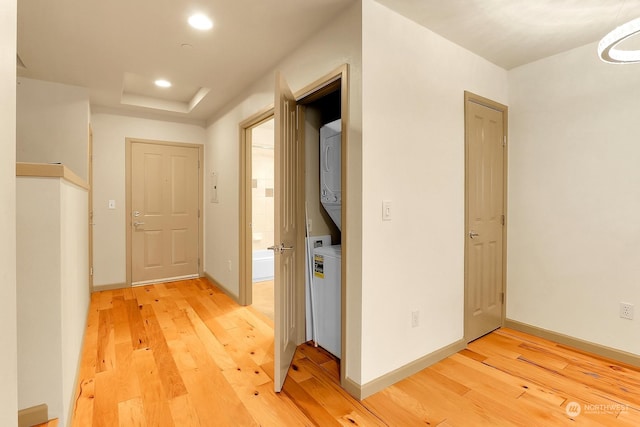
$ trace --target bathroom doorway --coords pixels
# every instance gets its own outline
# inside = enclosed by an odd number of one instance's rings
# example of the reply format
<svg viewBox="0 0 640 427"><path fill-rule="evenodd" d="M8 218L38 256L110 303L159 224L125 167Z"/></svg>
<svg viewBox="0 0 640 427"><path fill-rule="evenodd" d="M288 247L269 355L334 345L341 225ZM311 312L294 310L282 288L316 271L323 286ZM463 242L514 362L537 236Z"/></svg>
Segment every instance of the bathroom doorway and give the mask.
<svg viewBox="0 0 640 427"><path fill-rule="evenodd" d="M250 222L247 232L247 240L251 256L245 268L246 274L245 279L251 283L251 293L250 298L246 298L244 303L252 305L256 310L273 320L274 316L274 252L267 248L274 245L274 122L273 115L267 115L244 129L245 139L244 147L248 155L246 165L247 172L246 177L248 191L245 198L245 211Z"/></svg>

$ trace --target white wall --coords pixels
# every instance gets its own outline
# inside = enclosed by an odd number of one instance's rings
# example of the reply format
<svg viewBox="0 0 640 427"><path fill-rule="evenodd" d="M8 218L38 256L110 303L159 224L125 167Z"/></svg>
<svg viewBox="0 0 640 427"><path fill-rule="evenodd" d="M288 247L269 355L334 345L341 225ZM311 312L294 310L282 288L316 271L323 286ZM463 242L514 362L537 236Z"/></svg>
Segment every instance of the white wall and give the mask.
<svg viewBox="0 0 640 427"><path fill-rule="evenodd" d="M73 411L73 402L82 349L83 339L87 323L87 317L90 300L88 261L88 230L86 226L88 222L88 192L66 181L62 181L60 185L60 194L61 206L60 219L61 287L61 331L62 413L61 420L70 419Z"/></svg>
<svg viewBox="0 0 640 427"><path fill-rule="evenodd" d="M17 351L16 286L16 239L15 235L16 213L15 187L16 183L15 171L16 139L16 26L17 0L3 0L0 4L0 222L5 227L0 240L0 349L0 421L1 426L17 426Z"/></svg>
<svg viewBox="0 0 640 427"><path fill-rule="evenodd" d="M465 89L505 104L508 96L506 71L448 41L372 0L365 0L363 8L363 60L362 69L363 112L362 303L362 385L368 382L461 339L463 335L464 272L464 96ZM392 200L392 221L382 222L382 200ZM419 310L420 327L411 328L411 312Z"/></svg>
<svg viewBox="0 0 640 427"><path fill-rule="evenodd" d="M88 278L88 214L87 210L88 194L86 190L58 178L20 177L17 181L17 240L18 370L19 408L26 408L43 403L48 405L51 418L59 418L62 426L70 413L90 298Z"/></svg>
<svg viewBox="0 0 640 427"><path fill-rule="evenodd" d="M121 285L126 282L126 248L125 175L125 138L134 138L200 144L205 143L205 129L197 125L124 116L102 112L95 108L90 120L93 131L94 213L94 286ZM116 200L116 209L108 209L108 200Z"/></svg>
<svg viewBox="0 0 640 427"><path fill-rule="evenodd" d="M17 295L18 307L18 374L19 407L22 409L43 403L47 404L52 415L62 415L61 385L62 381L62 354L60 350L61 332L61 296L60 279L61 275L60 236L60 179L54 178L20 177L17 181L17 273L18 291Z"/></svg>
<svg viewBox="0 0 640 427"><path fill-rule="evenodd" d="M88 181L88 148L89 100L88 90L80 87L19 77L17 88L17 161L39 163L63 163L84 180Z"/></svg>
<svg viewBox="0 0 640 427"><path fill-rule="evenodd" d="M360 277L359 245L360 223L360 192L361 100L361 27L360 2L355 2L329 25L293 52L274 68L282 71L294 93L345 63L350 64L350 112L348 189L351 196L346 214L349 226L347 237L352 243L349 247L347 273L348 288L347 304L352 304L347 321L349 353L352 357L348 360L347 375L358 375L359 367ZM205 196L205 232L205 271L215 279L232 294L238 295L239 229L239 123L274 103L275 71L257 82L221 113L210 121L210 125L207 129L206 164L207 176L213 171L218 172L219 203L209 203ZM230 259L232 267L230 272L226 265Z"/></svg>
<svg viewBox="0 0 640 427"><path fill-rule="evenodd" d="M596 45L592 44L509 71L510 114L507 311L507 318L640 355L640 249L640 166L640 146L638 135L640 65L607 65L597 59ZM620 301L636 304L636 318L632 321L618 318Z"/></svg>

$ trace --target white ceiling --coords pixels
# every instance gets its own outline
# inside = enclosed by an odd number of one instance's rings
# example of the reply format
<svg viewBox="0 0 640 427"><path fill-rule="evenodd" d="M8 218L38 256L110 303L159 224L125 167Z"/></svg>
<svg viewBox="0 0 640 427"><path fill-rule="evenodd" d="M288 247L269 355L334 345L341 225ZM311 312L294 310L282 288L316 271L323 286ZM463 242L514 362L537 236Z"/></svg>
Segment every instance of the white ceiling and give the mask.
<svg viewBox="0 0 640 427"><path fill-rule="evenodd" d="M288 53L351 4L353 0L18 0L18 53L27 68L17 68L20 76L81 86L89 89L92 106L124 109L133 112L151 112L203 123L244 89L271 69ZM616 26L640 16L640 0L376 0L503 68L508 69L598 40ZM194 11L201 11L213 17L214 29L200 33L186 25L186 18ZM168 90L157 89L149 83L158 78L165 78L174 82L174 87Z"/></svg>
<svg viewBox="0 0 640 427"><path fill-rule="evenodd" d="M245 88L274 67L276 63L348 6L354 0L18 0L18 54L27 68L17 70L20 76L81 86L89 89L92 106L102 106L137 111L148 111L204 122ZM186 19L196 10L209 15L215 24L212 30L203 33L188 26ZM190 112L175 112L189 108L189 103L201 87L210 90ZM151 82L162 77L173 82L174 86L167 90L157 89L143 81ZM149 108L152 104L161 109Z"/></svg>
<svg viewBox="0 0 640 427"><path fill-rule="evenodd" d="M459 45L464 47L503 68L509 69L597 41L616 27L640 16L640 0L376 0Z"/></svg>

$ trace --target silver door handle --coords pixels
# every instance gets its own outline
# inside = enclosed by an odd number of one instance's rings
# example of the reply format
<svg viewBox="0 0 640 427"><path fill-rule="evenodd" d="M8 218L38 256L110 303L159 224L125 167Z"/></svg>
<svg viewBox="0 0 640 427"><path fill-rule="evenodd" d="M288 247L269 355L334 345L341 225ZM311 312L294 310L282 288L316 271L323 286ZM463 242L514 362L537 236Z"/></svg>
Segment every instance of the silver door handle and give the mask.
<svg viewBox="0 0 640 427"><path fill-rule="evenodd" d="M139 225L143 225L146 223L142 222L136 222L138 221L134 222L133 221L133 226L136 227L141 226Z"/></svg>
<svg viewBox="0 0 640 427"><path fill-rule="evenodd" d="M139 217L141 215L140 211L133 211L133 216L135 217Z"/></svg>
<svg viewBox="0 0 640 427"><path fill-rule="evenodd" d="M472 239L479 236L480 235L476 232L472 231L470 232L469 233L469 237Z"/></svg>
<svg viewBox="0 0 640 427"><path fill-rule="evenodd" d="M278 245L274 245L267 248L268 250L272 250L276 253L281 253L284 251L292 250L295 248L292 246L288 247L283 244L285 243L281 243L278 247Z"/></svg>

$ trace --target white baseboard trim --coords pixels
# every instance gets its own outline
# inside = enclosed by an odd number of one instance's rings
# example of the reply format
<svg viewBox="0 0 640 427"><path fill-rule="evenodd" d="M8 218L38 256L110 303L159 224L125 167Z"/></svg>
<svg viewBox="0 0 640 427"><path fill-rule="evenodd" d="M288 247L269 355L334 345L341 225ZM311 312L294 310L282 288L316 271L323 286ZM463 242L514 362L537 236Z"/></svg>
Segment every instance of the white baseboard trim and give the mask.
<svg viewBox="0 0 640 427"><path fill-rule="evenodd" d="M353 396L361 400L366 398L418 372L458 352L466 348L466 342L463 340L459 340L442 348L424 356L397 369L381 376L363 385L359 385L348 378L346 378L342 386Z"/></svg>
<svg viewBox="0 0 640 427"><path fill-rule="evenodd" d="M227 289L223 286L214 278L209 274L205 271L203 274L205 278L209 281L220 290L232 299L239 305L243 305L239 303L239 296L233 294Z"/></svg>
<svg viewBox="0 0 640 427"><path fill-rule="evenodd" d="M98 285L93 285L92 292L97 292L109 290L121 289L125 288L129 288L130 286L125 283L116 283L112 284Z"/></svg>
<svg viewBox="0 0 640 427"><path fill-rule="evenodd" d="M49 421L48 414L48 406L45 404L41 404L35 406L23 409L18 411L18 427L28 427L39 424L45 423Z"/></svg>
<svg viewBox="0 0 640 427"><path fill-rule="evenodd" d="M504 326L515 330L553 341L559 344L569 346L582 351L590 353L607 359L636 367L640 367L640 355L638 355L577 338L510 319L505 319Z"/></svg>

